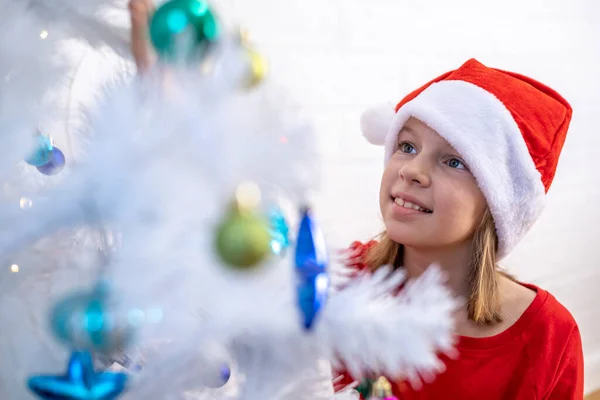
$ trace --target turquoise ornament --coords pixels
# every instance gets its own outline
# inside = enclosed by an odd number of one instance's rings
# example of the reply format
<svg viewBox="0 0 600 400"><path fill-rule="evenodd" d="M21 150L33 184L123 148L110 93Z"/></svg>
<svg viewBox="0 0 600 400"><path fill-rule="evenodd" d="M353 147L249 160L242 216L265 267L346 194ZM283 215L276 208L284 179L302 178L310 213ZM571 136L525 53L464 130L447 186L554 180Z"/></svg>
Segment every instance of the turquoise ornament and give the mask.
<svg viewBox="0 0 600 400"><path fill-rule="evenodd" d="M159 57L163 60L169 62L177 62L181 61L190 62L201 59L212 45L217 41L220 35L220 27L215 15L205 0L170 0L157 9L150 22L150 39Z"/></svg>
<svg viewBox="0 0 600 400"><path fill-rule="evenodd" d="M283 255L289 246L290 246L289 229L287 222L283 214L279 208L273 208L268 212L269 226L269 231L271 238L270 244L271 252L275 255Z"/></svg>
<svg viewBox="0 0 600 400"><path fill-rule="evenodd" d="M66 297L55 305L51 313L51 325L54 335L61 341L78 350L84 350L108 354L127 347L133 339L137 326L128 319L126 315L117 315L111 298L109 288L106 283L100 283L91 292L78 292Z"/></svg>
<svg viewBox="0 0 600 400"><path fill-rule="evenodd" d="M52 139L48 136L43 134L39 134L35 139L35 148L29 156L25 161L30 165L37 167L42 166L46 164L50 161L52 154L53 150L53 146Z"/></svg>

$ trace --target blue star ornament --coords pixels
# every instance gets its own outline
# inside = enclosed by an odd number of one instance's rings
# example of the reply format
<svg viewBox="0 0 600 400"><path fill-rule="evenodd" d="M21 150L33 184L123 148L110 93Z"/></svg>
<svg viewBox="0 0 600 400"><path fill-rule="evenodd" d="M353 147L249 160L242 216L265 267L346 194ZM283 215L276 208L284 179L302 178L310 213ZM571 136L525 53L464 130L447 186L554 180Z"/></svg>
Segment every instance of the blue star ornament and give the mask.
<svg viewBox="0 0 600 400"><path fill-rule="evenodd" d="M107 372L97 373L94 369L90 353L81 351L72 353L69 363L66 375L52 376L48 375L34 376L29 379L28 384L29 389L41 399L54 400L112 400L117 398L125 389L127 381L127 375L120 373L115 373Z"/></svg>
<svg viewBox="0 0 600 400"><path fill-rule="evenodd" d="M310 209L306 208L303 211L297 238L295 260L296 270L300 272L305 276L315 276L325 271L328 263L328 255L323 233L319 228L316 222L312 217Z"/></svg>
<svg viewBox="0 0 600 400"><path fill-rule="evenodd" d="M329 279L326 273L321 273L314 276L310 276L303 279L299 277L299 282L297 288L298 303L302 316L302 322L305 330L311 330L320 311L324 306L328 295Z"/></svg>
<svg viewBox="0 0 600 400"><path fill-rule="evenodd" d="M297 300L302 319L304 330L311 330L321 310L324 306L328 295L329 281L327 270L328 260L328 255L323 234L319 228L316 222L312 217L309 209L304 209L297 238L295 258L295 262L297 283Z"/></svg>

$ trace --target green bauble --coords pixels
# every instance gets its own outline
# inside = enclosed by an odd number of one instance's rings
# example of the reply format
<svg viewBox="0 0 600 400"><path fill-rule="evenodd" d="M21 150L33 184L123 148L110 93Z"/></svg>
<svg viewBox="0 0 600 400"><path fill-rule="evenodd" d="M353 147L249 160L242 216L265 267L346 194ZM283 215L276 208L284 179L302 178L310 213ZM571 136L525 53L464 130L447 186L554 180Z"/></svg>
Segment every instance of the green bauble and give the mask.
<svg viewBox="0 0 600 400"><path fill-rule="evenodd" d="M374 381L371 379L363 379L360 383L355 389L362 397L362 398L366 399L371 395Z"/></svg>
<svg viewBox="0 0 600 400"><path fill-rule="evenodd" d="M246 268L254 266L264 260L270 254L270 245L271 237L268 222L259 215L251 211L233 207L224 220L218 227L216 233L216 250L221 259L228 265L238 268Z"/></svg>
<svg viewBox="0 0 600 400"><path fill-rule="evenodd" d="M192 61L203 57L211 44L218 39L220 31L218 23L207 2L203 0L170 0L157 9L150 22L150 38L155 49L160 58L167 61Z"/></svg>

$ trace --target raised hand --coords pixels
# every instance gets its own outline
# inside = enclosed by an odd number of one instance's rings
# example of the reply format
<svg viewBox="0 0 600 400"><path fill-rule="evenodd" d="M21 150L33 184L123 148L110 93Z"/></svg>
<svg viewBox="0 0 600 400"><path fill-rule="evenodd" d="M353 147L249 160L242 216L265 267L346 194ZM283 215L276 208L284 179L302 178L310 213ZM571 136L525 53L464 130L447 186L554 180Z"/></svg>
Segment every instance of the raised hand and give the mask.
<svg viewBox="0 0 600 400"><path fill-rule="evenodd" d="M156 55L150 43L149 34L149 21L151 16L155 10L155 6L152 0L130 0L129 5L131 24L131 49L137 68L139 74L143 74L151 68L156 61Z"/></svg>

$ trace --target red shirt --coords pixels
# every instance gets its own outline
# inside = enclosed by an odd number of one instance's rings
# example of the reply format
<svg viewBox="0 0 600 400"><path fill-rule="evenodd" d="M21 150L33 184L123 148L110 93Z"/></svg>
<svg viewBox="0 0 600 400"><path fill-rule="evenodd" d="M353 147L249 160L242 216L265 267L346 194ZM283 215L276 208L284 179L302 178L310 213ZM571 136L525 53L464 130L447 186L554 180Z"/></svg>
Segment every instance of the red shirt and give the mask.
<svg viewBox="0 0 600 400"><path fill-rule="evenodd" d="M445 359L446 371L438 375L432 383L425 384L418 392L403 382L393 382L394 394L399 400L459 399L467 400L583 400L583 356L580 334L576 323L571 314L548 292L532 285L524 284L537 292L536 297L516 323L498 335L484 338L459 337L457 348L460 356L455 360ZM346 374L341 384L336 383L336 388L352 383L353 379Z"/></svg>

